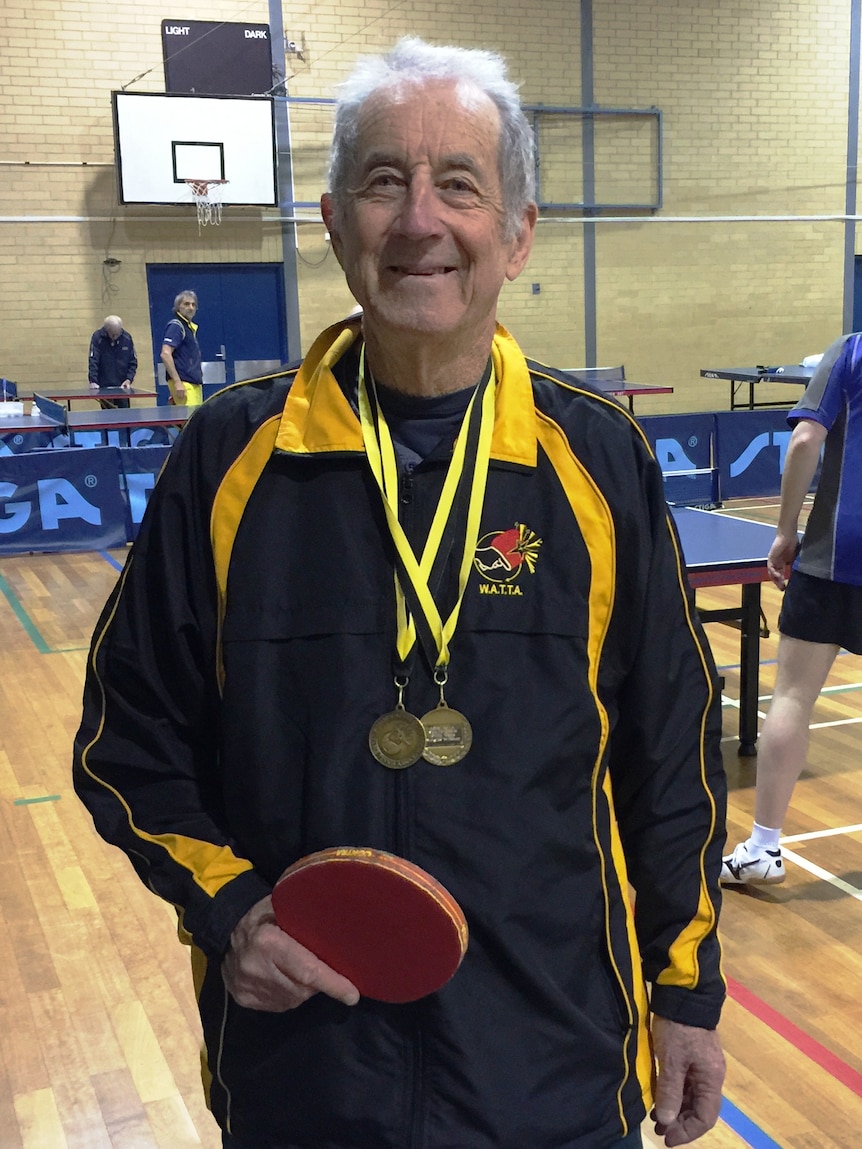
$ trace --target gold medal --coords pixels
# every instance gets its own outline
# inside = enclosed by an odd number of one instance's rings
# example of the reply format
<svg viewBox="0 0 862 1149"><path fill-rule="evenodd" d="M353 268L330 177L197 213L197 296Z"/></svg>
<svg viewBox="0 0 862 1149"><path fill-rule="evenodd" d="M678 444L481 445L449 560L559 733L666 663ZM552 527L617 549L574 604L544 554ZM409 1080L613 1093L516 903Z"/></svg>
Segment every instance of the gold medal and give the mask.
<svg viewBox="0 0 862 1149"><path fill-rule="evenodd" d="M421 724L425 733L425 745L420 755L431 764L442 766L449 766L463 759L472 746L472 730L469 722L463 714L448 707L444 701L422 717Z"/></svg>
<svg viewBox="0 0 862 1149"><path fill-rule="evenodd" d="M395 770L403 769L412 765L422 756L426 740L425 728L419 719L402 707L381 715L374 723L369 733L369 747L374 758L385 767Z"/></svg>

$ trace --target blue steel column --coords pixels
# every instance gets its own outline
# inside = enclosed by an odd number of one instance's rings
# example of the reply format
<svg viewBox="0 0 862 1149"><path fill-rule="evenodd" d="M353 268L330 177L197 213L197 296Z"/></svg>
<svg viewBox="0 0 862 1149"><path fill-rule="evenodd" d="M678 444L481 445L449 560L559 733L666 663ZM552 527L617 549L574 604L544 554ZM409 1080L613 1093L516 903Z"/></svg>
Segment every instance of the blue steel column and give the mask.
<svg viewBox="0 0 862 1149"><path fill-rule="evenodd" d="M276 96L274 101L276 134L278 195L281 219L282 261L288 353L288 362L298 361L302 354L300 330L297 265L297 235L295 221L293 175L288 102L283 96ZM269 18L273 65L281 75L287 76L281 0L269 0Z"/></svg>
<svg viewBox="0 0 862 1149"><path fill-rule="evenodd" d="M596 262L596 225L589 219L596 213L588 207L584 211L585 221L583 226L584 296L584 322L585 366L592 367L597 365ZM588 108L594 106L593 62L592 0L580 0L581 105ZM595 174L594 117L588 114L583 118L582 139L582 160L583 200L586 205L595 204Z"/></svg>
<svg viewBox="0 0 862 1149"><path fill-rule="evenodd" d="M855 271L855 221L852 217L856 215L859 109L860 87L860 6L862 0L851 0L850 51L848 95L848 129L845 214L844 270L843 333L853 331Z"/></svg>

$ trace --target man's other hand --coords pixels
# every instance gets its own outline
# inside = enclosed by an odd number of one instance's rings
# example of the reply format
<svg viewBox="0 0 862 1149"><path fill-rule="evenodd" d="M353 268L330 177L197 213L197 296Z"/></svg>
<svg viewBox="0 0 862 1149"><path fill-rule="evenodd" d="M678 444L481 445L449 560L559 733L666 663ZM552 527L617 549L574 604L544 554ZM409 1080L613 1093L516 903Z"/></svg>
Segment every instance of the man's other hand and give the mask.
<svg viewBox="0 0 862 1149"><path fill-rule="evenodd" d="M787 587L787 572L794 560L799 547L798 535L794 529L789 535L779 530L770 548L767 558L767 568L769 576L774 584L782 591Z"/></svg>
<svg viewBox="0 0 862 1149"><path fill-rule="evenodd" d="M725 1074L725 1063L716 1032L681 1024L654 1015L652 1023L653 1042L658 1068L654 1110L652 1114L657 1134L664 1137L666 1146L679 1146L693 1142L714 1126L718 1118L721 1104L721 1092Z"/></svg>
<svg viewBox="0 0 862 1149"><path fill-rule="evenodd" d="M266 897L250 909L236 926L231 936L231 945L223 961L222 970L225 985L238 1004L246 1008L277 1012L282 1012L296 1008L316 993L321 992L347 1005L355 1005L361 995L349 980L337 973L308 950L280 929L276 921L270 897Z"/></svg>

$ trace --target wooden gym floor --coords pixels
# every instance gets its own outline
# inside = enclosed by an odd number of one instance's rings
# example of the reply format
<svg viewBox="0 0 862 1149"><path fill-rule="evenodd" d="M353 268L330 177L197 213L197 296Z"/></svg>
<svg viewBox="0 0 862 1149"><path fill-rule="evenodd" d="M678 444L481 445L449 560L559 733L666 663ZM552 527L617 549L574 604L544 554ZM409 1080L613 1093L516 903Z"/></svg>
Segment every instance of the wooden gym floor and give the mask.
<svg viewBox="0 0 862 1149"><path fill-rule="evenodd" d="M118 552L0 557L0 814L4 846L0 852L0 1149L217 1149L221 1142L203 1101L198 1072L198 1024L185 948L176 939L174 911L144 890L124 857L98 839L70 784L70 747L77 720L88 639L125 554ZM785 829L788 878L782 886L725 893L722 929L730 993L720 1030L729 1064L722 1121L697 1144L705 1149L858 1149L862 1129L862 659L841 654L814 713L808 769L797 787ZM729 844L748 834L753 808L756 760L736 756L739 634L727 625L709 624L707 631L726 684L724 756L730 784ZM779 592L764 586L764 610L771 635L762 641L761 708L767 708L774 675ZM698 592L703 607L738 602L737 587ZM774 523L775 505L747 503L725 510ZM661 1144L645 1123L645 1140L651 1148Z"/></svg>

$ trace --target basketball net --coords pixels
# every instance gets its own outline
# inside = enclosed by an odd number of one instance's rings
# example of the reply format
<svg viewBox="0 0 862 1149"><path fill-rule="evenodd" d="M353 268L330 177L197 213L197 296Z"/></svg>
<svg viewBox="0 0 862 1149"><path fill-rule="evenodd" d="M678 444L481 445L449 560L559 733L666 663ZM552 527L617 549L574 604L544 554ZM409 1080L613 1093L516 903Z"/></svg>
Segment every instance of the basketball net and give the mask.
<svg viewBox="0 0 862 1149"><path fill-rule="evenodd" d="M217 226L221 223L222 215L222 204L219 198L221 186L229 182L225 179L188 179L183 180L189 188L196 207L199 232L203 226L211 225Z"/></svg>

